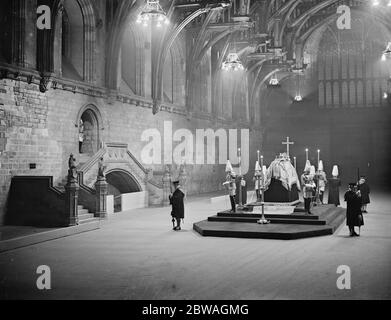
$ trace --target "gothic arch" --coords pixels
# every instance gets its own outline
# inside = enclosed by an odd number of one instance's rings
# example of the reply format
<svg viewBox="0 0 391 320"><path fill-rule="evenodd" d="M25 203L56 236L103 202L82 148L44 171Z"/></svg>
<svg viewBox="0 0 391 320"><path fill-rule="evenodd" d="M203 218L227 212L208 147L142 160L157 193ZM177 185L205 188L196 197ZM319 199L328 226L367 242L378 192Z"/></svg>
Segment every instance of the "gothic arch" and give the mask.
<svg viewBox="0 0 391 320"><path fill-rule="evenodd" d="M110 170L105 173L107 182L111 184L119 186L117 188L121 193L125 193L138 192L143 190L142 186L134 175L128 171L120 168L115 168Z"/></svg>
<svg viewBox="0 0 391 320"><path fill-rule="evenodd" d="M117 69L120 56L120 51L124 35L124 33L128 27L131 22L136 20L136 16L139 10L144 3L144 0L135 0L131 1L122 1L117 9L114 17L112 26L108 34L109 44L108 42L106 55L107 59L105 71L106 81L106 86L111 89L117 89L119 84L118 83L118 69Z"/></svg>
<svg viewBox="0 0 391 320"><path fill-rule="evenodd" d="M87 119L90 127L86 129L90 130L91 138L92 138L91 145L87 148L83 148L81 153L90 153L95 154L102 146L102 136L103 136L102 132L104 129L103 124L103 120L100 112L98 108L93 104L85 104L79 111L75 123L77 139L79 140L79 134L81 130L81 124L80 120L83 120Z"/></svg>
<svg viewBox="0 0 391 320"><path fill-rule="evenodd" d="M56 55L61 54L59 42L61 40L62 30L62 21L64 9L64 0L55 0L51 3L52 21L52 25L50 30L38 31L37 42L37 63L39 71L44 72L58 72L62 69L59 66L60 61L56 61ZM76 1L81 13L83 24L83 72L82 77L84 81L90 82L94 82L95 66L95 56L97 13L94 7L92 0L73 0L71 1ZM38 1L38 5L45 4L44 0Z"/></svg>

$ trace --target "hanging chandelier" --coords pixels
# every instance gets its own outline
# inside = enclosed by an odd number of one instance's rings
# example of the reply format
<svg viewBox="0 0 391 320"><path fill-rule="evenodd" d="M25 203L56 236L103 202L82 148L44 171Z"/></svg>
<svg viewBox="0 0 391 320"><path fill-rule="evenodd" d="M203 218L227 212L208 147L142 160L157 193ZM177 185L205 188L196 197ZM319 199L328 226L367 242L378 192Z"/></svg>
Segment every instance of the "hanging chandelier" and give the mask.
<svg viewBox="0 0 391 320"><path fill-rule="evenodd" d="M382 56L381 60L383 61L387 61L386 60L391 58L391 42L388 42L388 44L385 51L384 50Z"/></svg>
<svg viewBox="0 0 391 320"><path fill-rule="evenodd" d="M245 69L239 58L239 57L237 53L229 53L226 59L222 64L222 69L225 71L241 71Z"/></svg>
<svg viewBox="0 0 391 320"><path fill-rule="evenodd" d="M280 86L279 80L278 79L276 75L276 73L274 73L269 82L269 86L273 87L277 87Z"/></svg>
<svg viewBox="0 0 391 320"><path fill-rule="evenodd" d="M159 0L146 0L146 3L137 18L136 23L141 24L146 27L147 26L148 26L150 22L156 22L156 27L161 27L163 23L165 24L169 24L169 19L168 19L166 14L162 8L160 4Z"/></svg>

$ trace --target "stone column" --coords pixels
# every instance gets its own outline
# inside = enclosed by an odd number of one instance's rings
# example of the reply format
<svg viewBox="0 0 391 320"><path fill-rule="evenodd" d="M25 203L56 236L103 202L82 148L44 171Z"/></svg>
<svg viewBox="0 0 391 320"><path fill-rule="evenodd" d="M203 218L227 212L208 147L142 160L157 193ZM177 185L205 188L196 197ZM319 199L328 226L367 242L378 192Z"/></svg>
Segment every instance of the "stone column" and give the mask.
<svg viewBox="0 0 391 320"><path fill-rule="evenodd" d="M163 201L162 201L164 206L168 206L169 204L169 196L171 193L171 173L169 167L167 166L165 170L165 172L163 176Z"/></svg>
<svg viewBox="0 0 391 320"><path fill-rule="evenodd" d="M98 178L95 184L96 194L96 208L95 217L103 218L107 218L107 183L105 177L98 177Z"/></svg>
<svg viewBox="0 0 391 320"><path fill-rule="evenodd" d="M274 30L274 47L281 47L282 45L281 40L280 42L280 38L281 22L282 24L281 19L279 17L275 19Z"/></svg>
<svg viewBox="0 0 391 320"><path fill-rule="evenodd" d="M68 226L74 226L78 224L78 194L79 186L76 179L72 177L68 177L68 181L65 187L66 193L66 197L65 195L66 202L65 206L67 215L65 224Z"/></svg>

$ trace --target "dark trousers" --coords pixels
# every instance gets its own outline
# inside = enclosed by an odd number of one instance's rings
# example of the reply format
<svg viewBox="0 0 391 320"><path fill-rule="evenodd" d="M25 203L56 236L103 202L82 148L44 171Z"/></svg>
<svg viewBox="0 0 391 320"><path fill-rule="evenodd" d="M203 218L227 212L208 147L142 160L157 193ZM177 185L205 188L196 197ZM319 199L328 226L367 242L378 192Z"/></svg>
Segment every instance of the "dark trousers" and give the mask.
<svg viewBox="0 0 391 320"><path fill-rule="evenodd" d="M324 193L322 192L320 192L319 195L320 202L323 204L323 197Z"/></svg>
<svg viewBox="0 0 391 320"><path fill-rule="evenodd" d="M177 227L181 227L180 226L181 219L176 217L175 218L177 223Z"/></svg>
<svg viewBox="0 0 391 320"><path fill-rule="evenodd" d="M236 209L235 196L230 196L231 208L232 211L235 212L236 212Z"/></svg>
<svg viewBox="0 0 391 320"><path fill-rule="evenodd" d="M304 198L304 204L305 210L306 212L310 212L310 210L311 198Z"/></svg>

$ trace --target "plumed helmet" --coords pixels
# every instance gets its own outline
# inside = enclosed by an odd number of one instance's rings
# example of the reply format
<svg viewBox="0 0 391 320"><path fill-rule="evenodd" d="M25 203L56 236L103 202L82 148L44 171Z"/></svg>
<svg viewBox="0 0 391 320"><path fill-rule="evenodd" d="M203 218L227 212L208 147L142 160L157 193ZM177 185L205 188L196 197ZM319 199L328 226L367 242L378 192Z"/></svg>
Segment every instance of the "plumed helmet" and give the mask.
<svg viewBox="0 0 391 320"><path fill-rule="evenodd" d="M233 170L232 166L229 160L227 160L225 172L232 172Z"/></svg>
<svg viewBox="0 0 391 320"><path fill-rule="evenodd" d="M311 165L310 161L308 160L307 159L304 170L305 172L310 171Z"/></svg>
<svg viewBox="0 0 391 320"><path fill-rule="evenodd" d="M321 160L320 159L318 166L318 170L320 171L324 171L323 161Z"/></svg>

